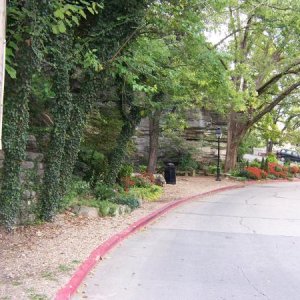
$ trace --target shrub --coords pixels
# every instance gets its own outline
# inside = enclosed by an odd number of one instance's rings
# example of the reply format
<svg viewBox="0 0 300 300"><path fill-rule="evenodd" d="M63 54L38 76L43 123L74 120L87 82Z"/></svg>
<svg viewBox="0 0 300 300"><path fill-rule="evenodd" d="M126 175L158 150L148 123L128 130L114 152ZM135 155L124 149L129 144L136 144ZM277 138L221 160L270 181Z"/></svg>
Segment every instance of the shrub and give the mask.
<svg viewBox="0 0 300 300"><path fill-rule="evenodd" d="M123 187L125 191L127 191L136 184L135 183L135 182L132 177L128 176L124 177L123 176L120 180L120 183L122 187Z"/></svg>
<svg viewBox="0 0 300 300"><path fill-rule="evenodd" d="M300 170L299 167L294 165L295 166L291 166L289 169L289 172L294 175L294 174L299 173Z"/></svg>
<svg viewBox="0 0 300 300"><path fill-rule="evenodd" d="M117 213L119 209L118 205L109 201L99 201L97 207L98 205L99 210L99 214L104 217L107 216L115 216Z"/></svg>
<svg viewBox="0 0 300 300"><path fill-rule="evenodd" d="M134 186L137 187L147 187L151 186L152 182L147 178L142 175L138 175L133 177L130 179L134 182Z"/></svg>
<svg viewBox="0 0 300 300"><path fill-rule="evenodd" d="M269 162L268 166L269 168L269 174L273 175L277 178L287 178L288 175L287 168L282 166L275 162Z"/></svg>
<svg viewBox="0 0 300 300"><path fill-rule="evenodd" d="M215 165L209 165L207 169L208 173L211 174L216 174L217 170L217 166Z"/></svg>
<svg viewBox="0 0 300 300"><path fill-rule="evenodd" d="M137 208L140 207L140 203L138 199L134 196L130 194L120 194L118 197L113 200L113 202L121 205L125 205L129 206L132 210Z"/></svg>
<svg viewBox="0 0 300 300"><path fill-rule="evenodd" d="M267 156L268 162L271 163L278 163L278 161L276 155L273 153L269 153Z"/></svg>
<svg viewBox="0 0 300 300"><path fill-rule="evenodd" d="M260 168L261 164L258 160L255 159L255 160L251 162L249 166L252 167Z"/></svg>
<svg viewBox="0 0 300 300"><path fill-rule="evenodd" d="M95 197L100 200L109 200L114 198L116 193L113 188L112 188L101 182L98 182L95 187L93 192L94 192Z"/></svg>
<svg viewBox="0 0 300 300"><path fill-rule="evenodd" d="M131 176L133 172L133 166L129 164L123 164L119 172L118 177L121 179L125 177L131 177Z"/></svg>
<svg viewBox="0 0 300 300"><path fill-rule="evenodd" d="M153 185L149 187L140 188L136 187L132 188L129 192L129 194L135 197L143 200L152 201L158 200L161 196L163 190L161 187L154 185Z"/></svg>
<svg viewBox="0 0 300 300"><path fill-rule="evenodd" d="M263 170L259 169L261 168L255 167L253 167L249 166L251 167L247 167L246 166L245 171L247 171L248 178L254 179L257 180L263 179L267 177L267 173Z"/></svg>
<svg viewBox="0 0 300 300"><path fill-rule="evenodd" d="M198 169L199 165L197 161L196 160L192 158L192 154L190 153L183 153L179 159L178 170L185 171L190 171Z"/></svg>

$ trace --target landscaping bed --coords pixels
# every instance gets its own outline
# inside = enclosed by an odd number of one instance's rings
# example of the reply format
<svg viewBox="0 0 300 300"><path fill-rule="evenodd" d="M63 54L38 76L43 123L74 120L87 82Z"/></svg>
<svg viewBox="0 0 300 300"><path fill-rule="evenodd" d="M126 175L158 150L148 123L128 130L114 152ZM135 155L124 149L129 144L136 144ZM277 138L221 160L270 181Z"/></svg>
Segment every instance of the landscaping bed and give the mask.
<svg viewBox="0 0 300 300"><path fill-rule="evenodd" d="M166 185L162 196L157 202L144 202L140 208L135 210L130 214L119 215L114 217L96 218L90 219L78 216L70 211L60 215L56 218L55 222L32 226L20 227L10 234L5 233L4 228L0 228L0 251L1 255L0 266L0 300L19 299L31 299L35 300L52 299L58 289L64 285L83 260L100 244L113 235L126 228L135 221L157 209L169 202L180 198L206 192L221 187L229 186L235 184L243 184L227 179L217 183L213 177L177 177L177 185Z"/></svg>

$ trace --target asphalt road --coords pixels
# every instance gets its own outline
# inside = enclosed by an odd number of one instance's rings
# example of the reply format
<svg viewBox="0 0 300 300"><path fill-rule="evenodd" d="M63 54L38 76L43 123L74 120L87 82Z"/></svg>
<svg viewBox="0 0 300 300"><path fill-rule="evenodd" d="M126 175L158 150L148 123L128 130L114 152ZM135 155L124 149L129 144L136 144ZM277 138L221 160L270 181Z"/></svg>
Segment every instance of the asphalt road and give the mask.
<svg viewBox="0 0 300 300"><path fill-rule="evenodd" d="M276 183L251 186L241 189L228 191L192 202L178 208L162 217L153 224L129 238L111 252L88 277L73 299L164 300L220 300L229 299L246 300L251 299L300 300L300 183Z"/></svg>

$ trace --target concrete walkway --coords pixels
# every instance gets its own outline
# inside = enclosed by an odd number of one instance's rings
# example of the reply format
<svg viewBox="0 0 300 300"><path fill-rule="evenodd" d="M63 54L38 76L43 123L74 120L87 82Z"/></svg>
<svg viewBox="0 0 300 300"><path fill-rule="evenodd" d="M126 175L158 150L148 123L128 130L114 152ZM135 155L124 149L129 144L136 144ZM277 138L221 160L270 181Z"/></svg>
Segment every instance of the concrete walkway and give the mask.
<svg viewBox="0 0 300 300"><path fill-rule="evenodd" d="M196 201L187 204L174 210L144 230L126 240L103 260L90 275L72 299L169 300L201 299L206 300L228 299L245 300L251 299L300 300L300 183L273 183L270 184L250 186L243 189L228 191Z"/></svg>

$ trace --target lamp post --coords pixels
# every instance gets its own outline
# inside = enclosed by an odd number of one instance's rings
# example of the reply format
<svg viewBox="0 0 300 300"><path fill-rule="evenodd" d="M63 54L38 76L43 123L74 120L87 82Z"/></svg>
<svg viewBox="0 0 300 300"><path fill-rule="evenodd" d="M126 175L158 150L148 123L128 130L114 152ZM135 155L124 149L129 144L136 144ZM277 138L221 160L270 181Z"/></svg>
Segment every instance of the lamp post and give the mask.
<svg viewBox="0 0 300 300"><path fill-rule="evenodd" d="M221 181L220 170L220 139L222 136L222 132L220 127L216 128L216 135L218 143L218 153L217 168L217 172L216 181Z"/></svg>

